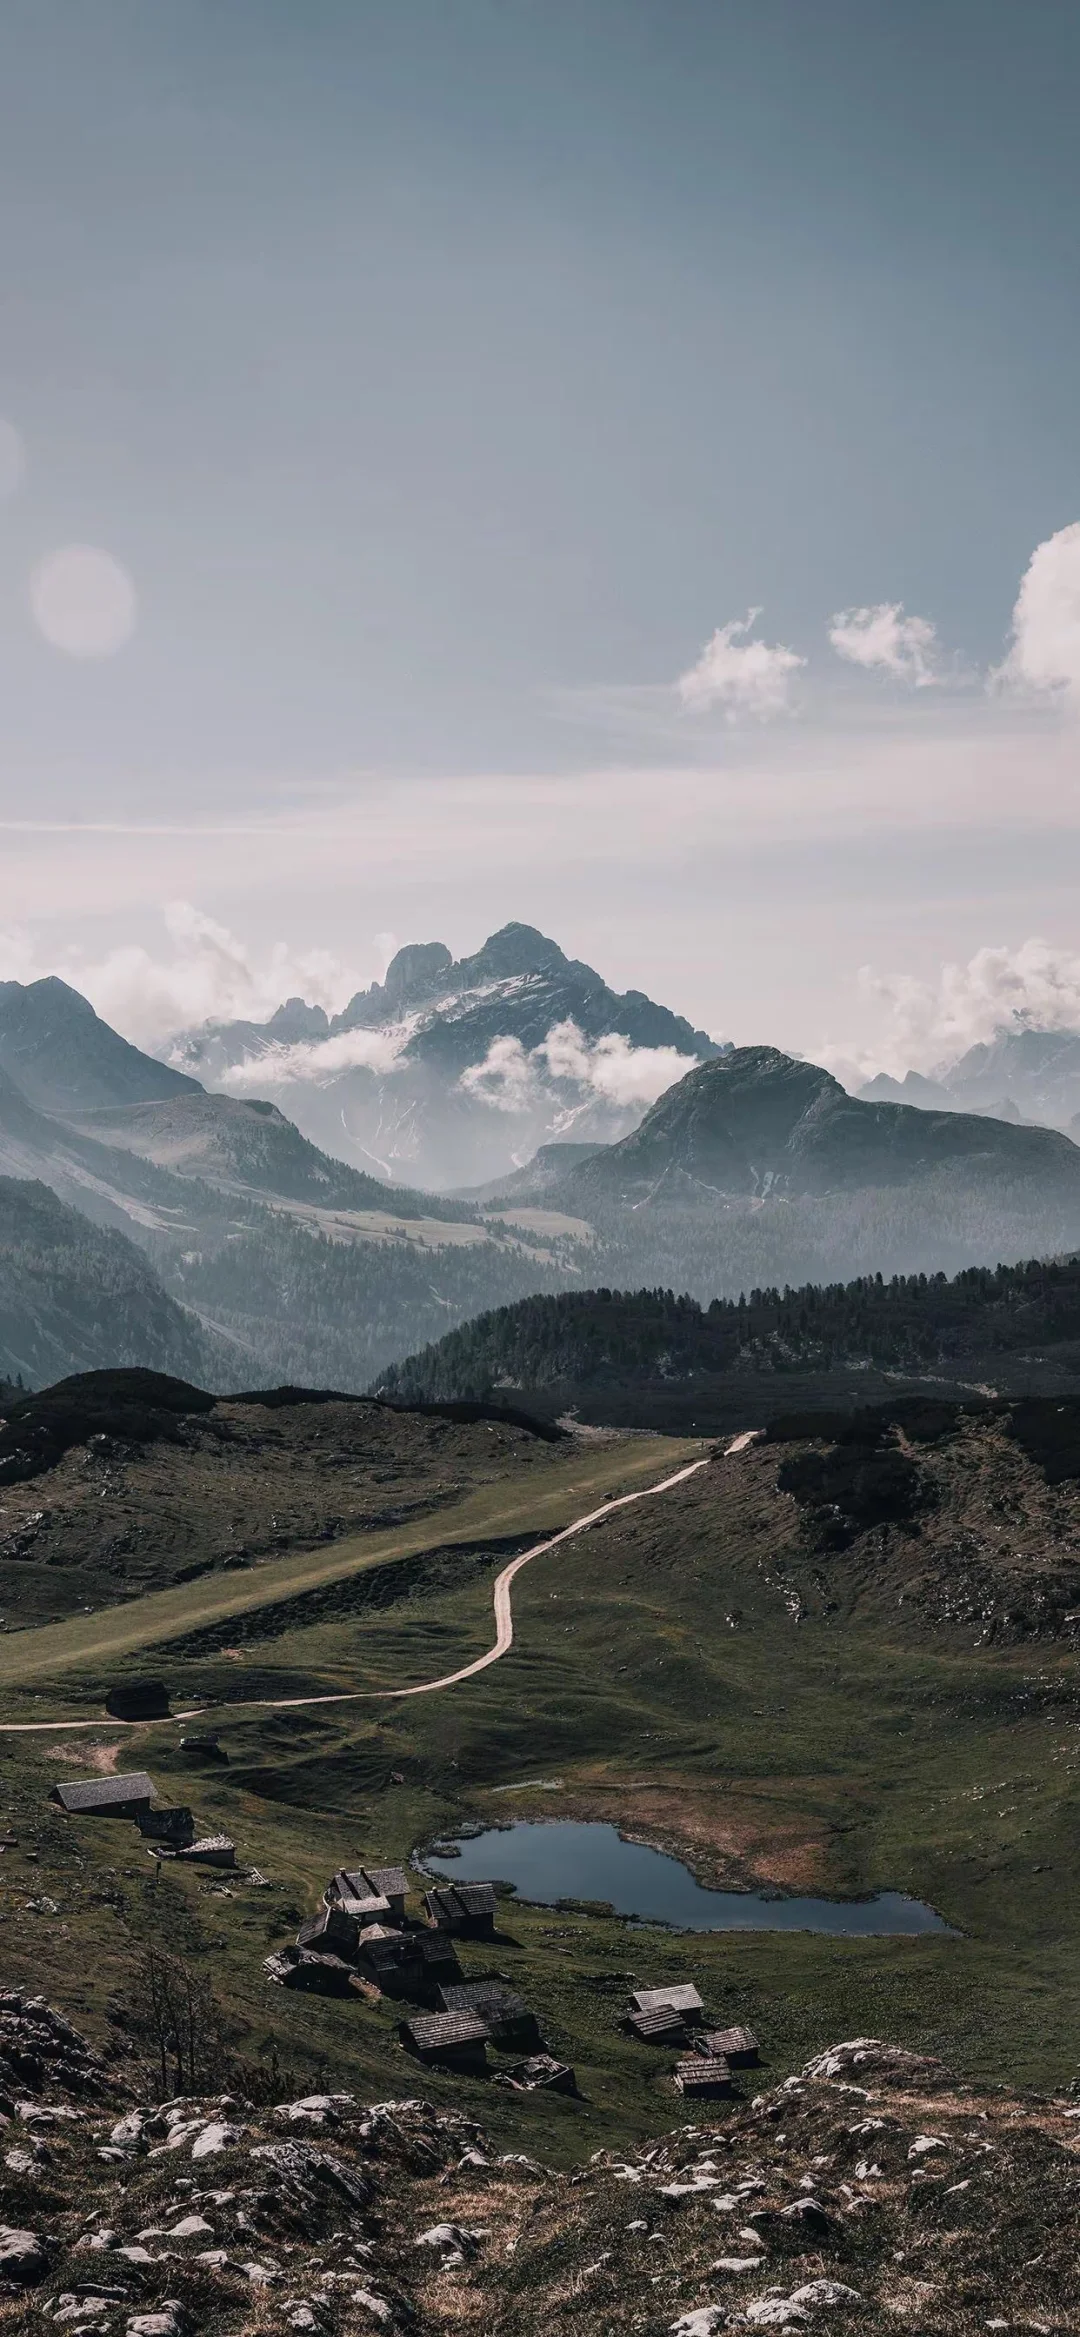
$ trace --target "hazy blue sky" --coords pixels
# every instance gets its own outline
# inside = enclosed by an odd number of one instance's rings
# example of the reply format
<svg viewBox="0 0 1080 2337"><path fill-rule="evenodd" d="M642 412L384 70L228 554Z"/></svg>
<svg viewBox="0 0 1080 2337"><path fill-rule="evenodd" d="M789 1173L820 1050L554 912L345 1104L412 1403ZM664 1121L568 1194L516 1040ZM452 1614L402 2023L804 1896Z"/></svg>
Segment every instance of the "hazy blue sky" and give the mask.
<svg viewBox="0 0 1080 2337"><path fill-rule="evenodd" d="M872 1038L887 1010L856 982L861 964L935 984L942 962L1041 935L1068 959L1076 934L1080 550L1069 538L1042 566L1016 692L986 696L1031 555L1080 519L1080 9L1054 0L325 0L9 0L0 15L0 412L26 449L0 438L0 815L35 827L1 835L0 913L10 971L137 943L168 959L160 908L178 895L242 935L261 966L275 940L370 977L382 932L473 947L490 926L519 915L717 1029L813 1047ZM757 699L737 664L678 694L708 640L761 605L757 638L805 660ZM836 613L899 605L937 630L926 656L893 629L876 664L829 648ZM41 564L73 544L95 547L121 566L82 576ZM55 641L100 618L109 655L70 655ZM75 821L125 833L37 833Z"/></svg>

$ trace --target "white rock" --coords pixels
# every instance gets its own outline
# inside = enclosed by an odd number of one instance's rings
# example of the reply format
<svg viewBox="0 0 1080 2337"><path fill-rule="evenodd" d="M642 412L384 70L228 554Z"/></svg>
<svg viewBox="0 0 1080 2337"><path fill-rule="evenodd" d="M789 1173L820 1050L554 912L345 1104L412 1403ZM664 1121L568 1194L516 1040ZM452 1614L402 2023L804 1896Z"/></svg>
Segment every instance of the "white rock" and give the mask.
<svg viewBox="0 0 1080 2337"><path fill-rule="evenodd" d="M749 2273L760 2269L762 2261L761 2254L748 2257L725 2256L717 2260L709 2269L713 2271L720 2271L738 2275Z"/></svg>
<svg viewBox="0 0 1080 2337"><path fill-rule="evenodd" d="M110 2133L110 2143L124 2151L136 2151L144 2146L145 2134L145 2120L141 2111L133 2110L119 2120Z"/></svg>
<svg viewBox="0 0 1080 2337"><path fill-rule="evenodd" d="M716 2337L716 2333L729 2326L729 2308L722 2305L708 2305L689 2312L670 2325L671 2337Z"/></svg>
<svg viewBox="0 0 1080 2337"><path fill-rule="evenodd" d="M213 2225L203 2216L197 2213L187 2215L170 2228L168 2236L172 2238L185 2238L197 2236L215 2237Z"/></svg>
<svg viewBox="0 0 1080 2337"><path fill-rule="evenodd" d="M222 2151L240 2138L241 2128L223 2121L216 2121L208 2123L197 2136L192 2146L191 2156L193 2160L199 2160Z"/></svg>
<svg viewBox="0 0 1080 2337"><path fill-rule="evenodd" d="M811 2318L810 2313L791 2298L772 2296L753 2300L745 2309L746 2320L756 2326L785 2328L807 2326Z"/></svg>
<svg viewBox="0 0 1080 2337"><path fill-rule="evenodd" d="M305 2096L293 2102L276 2105L272 2113L274 2117L287 2123L318 2125L335 2122L342 2112L355 2106L355 2097L347 2093Z"/></svg>
<svg viewBox="0 0 1080 2337"><path fill-rule="evenodd" d="M432 2227L416 2237L413 2244L418 2247L426 2247L456 2250L463 2256L474 2251L475 2243L460 2227L450 2223L443 2223Z"/></svg>
<svg viewBox="0 0 1080 2337"><path fill-rule="evenodd" d="M907 2155L909 2160L916 2159L931 2153L946 2149L947 2145L943 2139L930 2135L920 2135L912 2142Z"/></svg>
<svg viewBox="0 0 1080 2337"><path fill-rule="evenodd" d="M126 2337L181 2337L186 2324L186 2316L179 2300L166 2300L155 2310L129 2318L126 2324Z"/></svg>
<svg viewBox="0 0 1080 2337"><path fill-rule="evenodd" d="M862 2294L844 2283L826 2278L819 2278L794 2289L790 2301L812 2313L818 2310L844 2308L849 2310L865 2303Z"/></svg>
<svg viewBox="0 0 1080 2337"><path fill-rule="evenodd" d="M251 2261L239 2267L252 2285L259 2286L271 2285L280 2278L280 2271L275 2263L263 2263L256 2261Z"/></svg>
<svg viewBox="0 0 1080 2337"><path fill-rule="evenodd" d="M216 2248L203 2251L195 2256L194 2261L213 2269L223 2269L229 2262L227 2251L222 2248Z"/></svg>
<svg viewBox="0 0 1080 2337"><path fill-rule="evenodd" d="M12 2172L20 2174L30 2172L37 2163L33 2152L27 2149L16 2147L4 2152L4 2163Z"/></svg>
<svg viewBox="0 0 1080 2337"><path fill-rule="evenodd" d="M375 2318L383 2324L391 2323L393 2317L392 2308L386 2300L364 2289L355 2291L350 2301L355 2305L364 2308Z"/></svg>

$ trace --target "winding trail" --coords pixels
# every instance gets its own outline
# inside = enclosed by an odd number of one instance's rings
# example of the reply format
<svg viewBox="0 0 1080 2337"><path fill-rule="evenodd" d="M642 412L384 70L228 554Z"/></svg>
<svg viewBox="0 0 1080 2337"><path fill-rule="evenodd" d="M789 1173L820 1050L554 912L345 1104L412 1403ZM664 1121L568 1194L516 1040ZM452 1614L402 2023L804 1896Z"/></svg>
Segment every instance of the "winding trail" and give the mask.
<svg viewBox="0 0 1080 2337"><path fill-rule="evenodd" d="M310 1707L358 1701L389 1701L436 1693L453 1687L481 1673L509 1653L515 1638L510 1588L516 1575L531 1561L585 1531L622 1507L663 1494L682 1484L711 1463L713 1456L708 1453L655 1484L614 1497L514 1558L496 1578L493 1591L493 1611L496 1630L496 1641L485 1653L447 1675L404 1688L342 1691L289 1698L239 1699L224 1705L199 1706L168 1716L175 1725L200 1718L211 1712ZM113 1716L102 1713L91 1720L38 1720L32 1723L0 1723L0 1734L66 1733L109 1725L168 1725L168 1721L153 1724L113 1722ZM725 1457L737 1454L753 1442L759 1431L749 1429L725 1448Z"/></svg>

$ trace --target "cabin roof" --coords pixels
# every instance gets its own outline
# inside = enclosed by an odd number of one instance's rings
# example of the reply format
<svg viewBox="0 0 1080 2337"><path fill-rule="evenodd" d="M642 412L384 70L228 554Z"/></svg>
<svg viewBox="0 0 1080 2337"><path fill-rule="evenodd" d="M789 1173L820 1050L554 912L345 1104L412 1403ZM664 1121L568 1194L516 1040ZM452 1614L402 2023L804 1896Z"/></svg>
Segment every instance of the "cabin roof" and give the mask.
<svg viewBox="0 0 1080 2337"><path fill-rule="evenodd" d="M475 2012L480 2019L489 2015L496 2019L531 2017L529 2008L525 2001L513 1988L498 1980L478 1980L465 1982L440 1984L439 1992L444 2008L448 2011L464 2010Z"/></svg>
<svg viewBox="0 0 1080 2337"><path fill-rule="evenodd" d="M757 2037L745 2026L733 2026L725 2029L710 2030L704 2041L716 2055L756 2053L759 2049Z"/></svg>
<svg viewBox="0 0 1080 2337"><path fill-rule="evenodd" d="M677 1984L664 1987L634 1991L631 2001L638 2012L652 2012L671 2010L680 2013L704 2011L702 1999L696 1987L691 1984Z"/></svg>
<svg viewBox="0 0 1080 2337"><path fill-rule="evenodd" d="M65 1810L75 1813L88 1810L99 1811L141 1803L149 1805L154 1795L153 1782L145 1772L101 1776L85 1781L57 1783L52 1790L52 1796Z"/></svg>
<svg viewBox="0 0 1080 2337"><path fill-rule="evenodd" d="M721 2056L706 2058L695 2055L679 2061L675 2069L675 2081L684 2093L702 2092L728 2088L732 2082L728 2062Z"/></svg>
<svg viewBox="0 0 1080 2337"><path fill-rule="evenodd" d="M419 2050L431 2050L458 2044L487 2043L489 2033L483 2021L476 2015L467 2011L448 2011L425 2015L415 2015L402 2026Z"/></svg>
<svg viewBox="0 0 1080 2337"><path fill-rule="evenodd" d="M363 1869L372 1892L390 1898L407 1896L410 1888L409 1877L400 1865Z"/></svg>

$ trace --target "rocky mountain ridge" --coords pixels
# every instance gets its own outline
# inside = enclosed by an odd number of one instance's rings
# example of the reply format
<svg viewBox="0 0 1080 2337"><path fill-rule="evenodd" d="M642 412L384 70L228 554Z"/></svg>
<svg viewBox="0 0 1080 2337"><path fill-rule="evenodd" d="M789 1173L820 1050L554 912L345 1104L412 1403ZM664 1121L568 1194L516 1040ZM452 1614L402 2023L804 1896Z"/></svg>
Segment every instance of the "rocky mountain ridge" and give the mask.
<svg viewBox="0 0 1080 2337"><path fill-rule="evenodd" d="M888 1102L867 1102L851 1097L828 1071L769 1047L744 1047L697 1068L658 1100L630 1136L572 1168L564 1190L577 1197L653 1206L726 1195L759 1199L774 1194L804 1196L910 1184L940 1167L1013 1178L1040 1178L1070 1196L1080 1193L1080 1149L1056 1131L1023 1127L966 1114L930 1112Z"/></svg>
<svg viewBox="0 0 1080 2337"><path fill-rule="evenodd" d="M94 2053L42 1999L0 1995L0 2066L5 2074L0 2265L5 2327L61 2326L89 2337L248 2337L248 2332L309 2331L316 2337L366 2337L373 2331L524 2337L541 2326L557 2337L716 2337L725 2330L918 2331L928 2337L961 2337L990 2325L1068 2332L1078 2326L1080 2283L1072 2234L1080 2175L1079 2113L1071 2102L974 2091L929 2056L864 2037L822 2051L778 2086L677 2127L627 2157L603 2149L568 2177L522 2153L494 2151L479 2124L452 2105L409 2096L369 2105L334 2089L257 2106L240 2091L157 2100L136 2060Z"/></svg>
<svg viewBox="0 0 1080 2337"><path fill-rule="evenodd" d="M1080 1033L1025 1027L999 1030L992 1040L971 1046L956 1062L942 1067L932 1078L910 1070L901 1081L883 1072L859 1091L860 1099L902 1102L924 1109L963 1111L1054 1127L1074 1135L1080 1125Z"/></svg>
<svg viewBox="0 0 1080 2337"><path fill-rule="evenodd" d="M362 1167L439 1189L479 1184L521 1164L546 1141L608 1142L629 1131L654 1095L689 1066L721 1051L709 1035L635 990L618 995L590 966L567 957L558 944L529 926L510 923L472 955L456 961L443 943L408 945L393 957L384 981L356 994L337 1016L294 997L265 1024L211 1024L178 1040L169 1052L172 1063L240 1093L255 1078L319 1144Z"/></svg>

